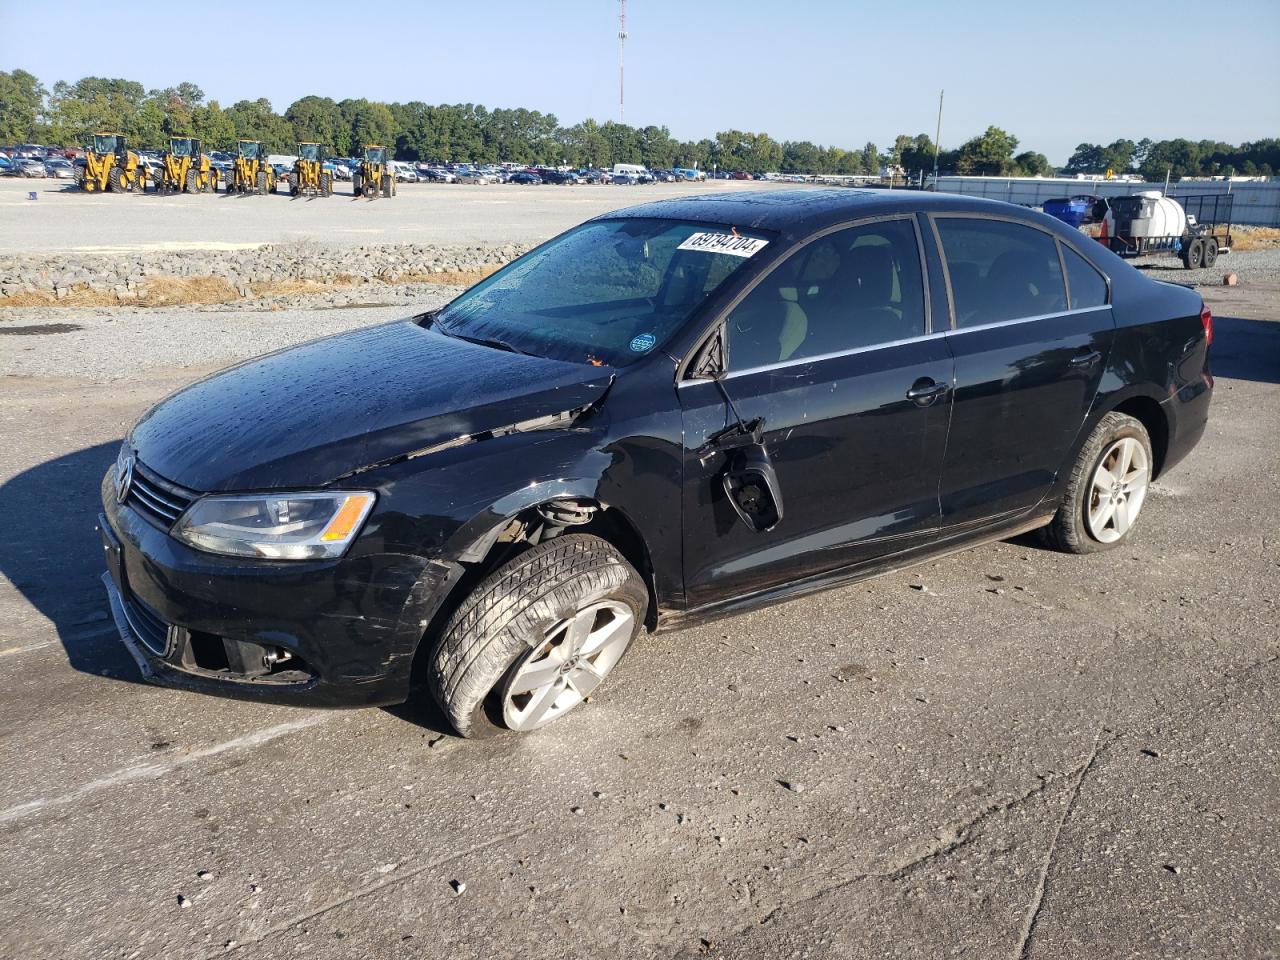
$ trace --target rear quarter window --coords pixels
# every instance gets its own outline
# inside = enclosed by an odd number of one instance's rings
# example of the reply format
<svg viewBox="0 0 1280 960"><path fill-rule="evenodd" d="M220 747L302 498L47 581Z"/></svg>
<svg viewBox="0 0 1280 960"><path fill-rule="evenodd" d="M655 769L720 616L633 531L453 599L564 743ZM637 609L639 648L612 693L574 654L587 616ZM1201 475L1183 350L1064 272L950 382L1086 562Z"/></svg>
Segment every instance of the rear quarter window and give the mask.
<svg viewBox="0 0 1280 960"><path fill-rule="evenodd" d="M1108 302L1108 292L1106 279L1082 256L1065 243L1060 245L1065 265L1070 297L1070 305L1072 309L1083 309L1102 306Z"/></svg>

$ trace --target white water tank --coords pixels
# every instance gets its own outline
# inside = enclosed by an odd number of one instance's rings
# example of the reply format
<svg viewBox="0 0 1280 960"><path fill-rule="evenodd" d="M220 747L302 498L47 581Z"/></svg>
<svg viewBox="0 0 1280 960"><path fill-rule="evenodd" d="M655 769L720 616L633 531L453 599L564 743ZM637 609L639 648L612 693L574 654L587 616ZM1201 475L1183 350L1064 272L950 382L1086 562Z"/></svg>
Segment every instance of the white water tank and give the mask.
<svg viewBox="0 0 1280 960"><path fill-rule="evenodd" d="M1186 226L1186 215L1180 204L1156 191L1145 191L1131 196L1111 199L1105 218L1107 230L1109 236L1154 237L1182 236Z"/></svg>

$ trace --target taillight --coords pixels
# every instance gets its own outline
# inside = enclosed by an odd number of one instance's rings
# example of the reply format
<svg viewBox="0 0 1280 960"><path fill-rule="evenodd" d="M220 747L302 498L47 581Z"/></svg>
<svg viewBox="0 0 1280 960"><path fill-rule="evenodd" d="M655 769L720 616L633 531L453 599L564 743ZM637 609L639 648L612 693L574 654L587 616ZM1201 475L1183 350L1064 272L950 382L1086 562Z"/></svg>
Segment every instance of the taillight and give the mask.
<svg viewBox="0 0 1280 960"><path fill-rule="evenodd" d="M1206 346L1212 345L1213 339L1213 317L1208 307L1202 303L1202 310L1200 316L1205 333Z"/></svg>

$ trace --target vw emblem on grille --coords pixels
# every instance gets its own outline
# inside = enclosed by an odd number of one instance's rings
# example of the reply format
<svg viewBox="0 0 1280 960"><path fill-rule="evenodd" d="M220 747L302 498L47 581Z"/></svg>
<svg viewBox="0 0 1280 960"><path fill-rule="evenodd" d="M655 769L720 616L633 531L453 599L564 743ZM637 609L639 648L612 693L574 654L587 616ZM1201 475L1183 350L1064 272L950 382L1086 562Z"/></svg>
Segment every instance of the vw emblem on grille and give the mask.
<svg viewBox="0 0 1280 960"><path fill-rule="evenodd" d="M116 497L118 503L123 504L127 499L133 480L135 457L130 453L117 465L116 474L116 482L117 486Z"/></svg>

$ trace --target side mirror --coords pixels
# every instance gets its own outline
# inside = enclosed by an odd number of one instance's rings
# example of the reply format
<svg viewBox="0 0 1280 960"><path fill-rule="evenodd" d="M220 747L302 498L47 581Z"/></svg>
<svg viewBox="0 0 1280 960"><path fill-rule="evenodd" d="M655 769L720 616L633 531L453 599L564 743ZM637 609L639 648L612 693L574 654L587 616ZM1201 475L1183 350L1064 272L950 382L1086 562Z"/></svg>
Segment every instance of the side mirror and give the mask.
<svg viewBox="0 0 1280 960"><path fill-rule="evenodd" d="M740 519L753 531L763 533L774 529L783 517L783 503L776 473L763 446L754 446L734 453L722 477L722 483L730 504Z"/></svg>

